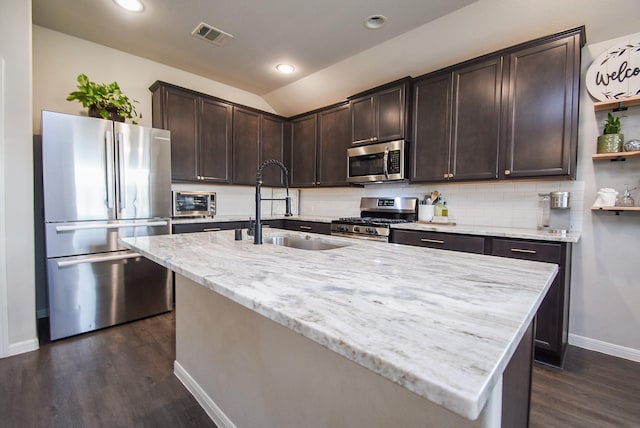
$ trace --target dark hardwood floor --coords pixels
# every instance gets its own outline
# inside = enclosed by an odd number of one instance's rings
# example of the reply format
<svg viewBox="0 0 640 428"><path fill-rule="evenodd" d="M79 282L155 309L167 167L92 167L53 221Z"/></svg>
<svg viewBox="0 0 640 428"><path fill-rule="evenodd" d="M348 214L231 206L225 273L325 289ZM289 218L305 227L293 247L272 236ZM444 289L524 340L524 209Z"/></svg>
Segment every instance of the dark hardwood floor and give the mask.
<svg viewBox="0 0 640 428"><path fill-rule="evenodd" d="M173 374L173 362L175 358L175 317L173 312L139 321L42 345L40 350L0 360L0 427L216 427L204 411ZM530 425L534 428L573 427L640 427L640 364L571 346L568 353L564 372L535 366L534 370Z"/></svg>
<svg viewBox="0 0 640 428"><path fill-rule="evenodd" d="M42 345L39 350L0 360L0 427L216 427L196 401L173 374L173 362L175 358L175 319L174 312Z"/></svg>
<svg viewBox="0 0 640 428"><path fill-rule="evenodd" d="M640 427L640 363L614 357L575 347L569 347L564 370L560 371L534 366L530 425L533 428L571 428Z"/></svg>

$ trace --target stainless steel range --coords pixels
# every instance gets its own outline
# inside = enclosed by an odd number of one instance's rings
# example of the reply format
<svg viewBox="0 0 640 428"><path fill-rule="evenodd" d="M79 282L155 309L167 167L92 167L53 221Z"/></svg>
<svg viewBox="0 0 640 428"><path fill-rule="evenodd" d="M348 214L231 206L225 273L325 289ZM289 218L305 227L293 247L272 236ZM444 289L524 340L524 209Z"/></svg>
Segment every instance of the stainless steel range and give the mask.
<svg viewBox="0 0 640 428"><path fill-rule="evenodd" d="M331 226L331 234L336 235L378 240L384 241L388 240L391 224L414 222L417 220L418 199L405 197L362 197L360 205L361 217L347 217L332 221Z"/></svg>

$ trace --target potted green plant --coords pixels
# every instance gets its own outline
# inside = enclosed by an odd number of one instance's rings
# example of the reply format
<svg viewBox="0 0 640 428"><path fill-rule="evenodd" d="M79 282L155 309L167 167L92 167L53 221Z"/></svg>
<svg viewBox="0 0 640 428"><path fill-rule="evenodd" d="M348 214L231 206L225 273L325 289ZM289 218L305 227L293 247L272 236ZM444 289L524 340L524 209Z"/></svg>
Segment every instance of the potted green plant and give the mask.
<svg viewBox="0 0 640 428"><path fill-rule="evenodd" d="M82 106L89 109L88 114L89 116L118 121L123 122L127 119L131 119L132 124L138 124L137 119L142 118L142 115L137 113L134 104L139 101L130 98L123 94L117 82L106 84L99 84L90 80L84 73L77 76L78 90L71 92L66 99L70 101L76 100L80 102Z"/></svg>
<svg viewBox="0 0 640 428"><path fill-rule="evenodd" d="M603 135L598 137L597 149L597 153L609 153L622 151L624 139L624 135L620 133L621 127L620 119L614 116L610 113L608 113L607 123L605 123Z"/></svg>

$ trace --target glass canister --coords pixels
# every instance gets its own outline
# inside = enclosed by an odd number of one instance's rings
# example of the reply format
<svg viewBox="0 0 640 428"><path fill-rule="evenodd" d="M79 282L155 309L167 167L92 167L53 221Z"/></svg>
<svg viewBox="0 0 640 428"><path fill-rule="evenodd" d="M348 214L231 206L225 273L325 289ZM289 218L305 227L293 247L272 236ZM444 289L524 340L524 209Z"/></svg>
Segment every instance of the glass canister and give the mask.
<svg viewBox="0 0 640 428"><path fill-rule="evenodd" d="M550 220L550 193L538 193L538 208L539 206L537 227L539 229L544 229L549 228Z"/></svg>

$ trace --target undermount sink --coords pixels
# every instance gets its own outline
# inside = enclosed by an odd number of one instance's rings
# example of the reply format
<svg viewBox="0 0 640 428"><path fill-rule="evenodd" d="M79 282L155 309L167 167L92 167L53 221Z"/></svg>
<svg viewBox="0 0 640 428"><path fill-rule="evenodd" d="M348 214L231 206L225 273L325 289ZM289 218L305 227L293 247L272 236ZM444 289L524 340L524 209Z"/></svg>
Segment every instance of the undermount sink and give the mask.
<svg viewBox="0 0 640 428"><path fill-rule="evenodd" d="M264 238L263 242L269 244L307 250L327 250L345 247L347 244L336 242L332 242L307 236L306 238L294 236L270 236Z"/></svg>

